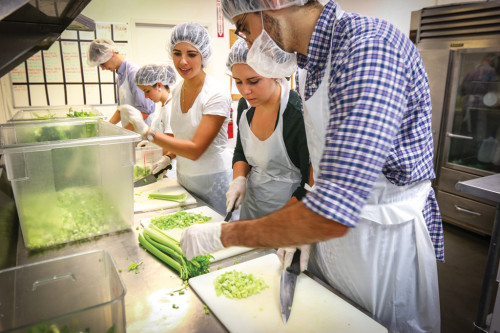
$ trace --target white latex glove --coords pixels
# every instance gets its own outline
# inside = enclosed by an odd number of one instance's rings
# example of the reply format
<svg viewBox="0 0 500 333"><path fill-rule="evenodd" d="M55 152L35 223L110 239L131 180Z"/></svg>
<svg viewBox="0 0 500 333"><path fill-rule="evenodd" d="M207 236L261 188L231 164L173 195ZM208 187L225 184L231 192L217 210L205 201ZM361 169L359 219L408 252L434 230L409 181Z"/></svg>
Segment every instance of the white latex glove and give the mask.
<svg viewBox="0 0 500 333"><path fill-rule="evenodd" d="M221 224L227 222L215 222L211 223L196 224L189 227L182 232L180 243L182 251L188 260L190 260L196 256L208 254L215 252L224 248L220 240L221 232Z"/></svg>
<svg viewBox="0 0 500 333"><path fill-rule="evenodd" d="M130 122L133 126L135 132L143 136L146 134L149 128L147 124L145 123L141 112L137 109L129 105L122 105L117 108L120 112L122 124L123 128Z"/></svg>
<svg viewBox="0 0 500 333"><path fill-rule="evenodd" d="M169 156L165 155L164 155L157 161L152 165L152 169L151 173L154 174L158 172L162 169L167 167L167 166L171 164L171 159Z"/></svg>
<svg viewBox="0 0 500 333"><path fill-rule="evenodd" d="M246 177L240 176L235 179L229 183L229 189L226 194L226 212L230 212L233 208L236 209L240 206L244 197L246 190L246 184L247 180Z"/></svg>
<svg viewBox="0 0 500 333"><path fill-rule="evenodd" d="M278 248L277 254L281 262L283 270L284 269L288 268L291 264L294 254L297 248L283 248ZM298 248L301 252L300 257L300 268L301 272L307 269L307 265L309 260L311 245L303 245Z"/></svg>
<svg viewBox="0 0 500 333"><path fill-rule="evenodd" d="M151 143L147 140L144 140L140 141L137 145L137 147L145 147L149 145Z"/></svg>

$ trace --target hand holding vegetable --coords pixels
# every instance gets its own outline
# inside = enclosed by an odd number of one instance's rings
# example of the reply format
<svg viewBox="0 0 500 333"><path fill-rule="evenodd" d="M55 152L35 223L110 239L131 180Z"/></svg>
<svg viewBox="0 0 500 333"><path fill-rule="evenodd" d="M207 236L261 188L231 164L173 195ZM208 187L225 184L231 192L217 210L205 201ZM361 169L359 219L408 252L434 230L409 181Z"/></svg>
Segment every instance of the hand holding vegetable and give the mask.
<svg viewBox="0 0 500 333"><path fill-rule="evenodd" d="M236 209L240 206L244 197L246 190L246 177L240 176L231 181L229 185L230 185L229 189L226 194L226 212L230 212L233 208Z"/></svg>
<svg viewBox="0 0 500 333"><path fill-rule="evenodd" d="M288 268L291 264L294 254L297 248L287 248L278 248L277 254L281 262L284 269ZM297 247L301 250L300 261L300 268L301 272L307 269L307 265L309 260L311 245L304 245Z"/></svg>
<svg viewBox="0 0 500 333"><path fill-rule="evenodd" d="M188 260L190 260L194 257L215 252L224 248L220 239L221 233L221 226L223 222L214 222L212 223L196 224L184 230L181 235L180 244L182 251Z"/></svg>
<svg viewBox="0 0 500 333"><path fill-rule="evenodd" d="M154 174L158 172L162 169L166 168L167 166L171 164L171 160L172 161L170 157L166 155L164 155L157 161L152 165L152 172L150 173ZM162 176L161 174L160 177Z"/></svg>
<svg viewBox="0 0 500 333"><path fill-rule="evenodd" d="M133 126L135 132L144 136L147 132L149 128L147 124L145 123L141 112L137 109L129 105L122 105L118 107L119 112L120 110L122 124L124 127L130 122Z"/></svg>

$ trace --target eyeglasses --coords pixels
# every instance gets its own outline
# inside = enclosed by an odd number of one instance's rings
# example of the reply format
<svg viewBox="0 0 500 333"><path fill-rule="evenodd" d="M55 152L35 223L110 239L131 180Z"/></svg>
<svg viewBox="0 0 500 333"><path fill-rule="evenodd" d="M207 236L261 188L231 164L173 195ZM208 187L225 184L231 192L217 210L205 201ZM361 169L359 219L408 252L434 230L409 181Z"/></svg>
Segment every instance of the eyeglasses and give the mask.
<svg viewBox="0 0 500 333"><path fill-rule="evenodd" d="M239 23L237 23L236 29L234 33L237 37L241 38L244 40L246 40L246 36L245 35L241 30L243 24L248 14L249 13L245 13L241 19L240 19Z"/></svg>

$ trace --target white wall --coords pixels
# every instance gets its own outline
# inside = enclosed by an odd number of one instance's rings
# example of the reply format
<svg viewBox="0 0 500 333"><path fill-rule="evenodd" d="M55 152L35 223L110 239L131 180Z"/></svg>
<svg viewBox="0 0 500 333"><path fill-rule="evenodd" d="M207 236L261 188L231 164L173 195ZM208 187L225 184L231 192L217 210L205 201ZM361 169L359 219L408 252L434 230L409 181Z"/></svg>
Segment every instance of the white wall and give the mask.
<svg viewBox="0 0 500 333"><path fill-rule="evenodd" d="M157 24L176 24L188 22L198 22L207 27L212 39L213 55L210 63L206 69L207 73L216 77L222 82L227 82L229 90L229 78L224 74L225 68L225 60L229 51L229 41L228 30L234 27L227 21L224 22L224 38L217 37L217 23L216 0L186 0L182 1L164 0L92 0L83 11L82 14L96 21L109 22L122 22L129 23L130 31L130 60L134 61L133 43L135 22L149 22ZM158 36L158 41L163 44L162 40L162 36Z"/></svg>

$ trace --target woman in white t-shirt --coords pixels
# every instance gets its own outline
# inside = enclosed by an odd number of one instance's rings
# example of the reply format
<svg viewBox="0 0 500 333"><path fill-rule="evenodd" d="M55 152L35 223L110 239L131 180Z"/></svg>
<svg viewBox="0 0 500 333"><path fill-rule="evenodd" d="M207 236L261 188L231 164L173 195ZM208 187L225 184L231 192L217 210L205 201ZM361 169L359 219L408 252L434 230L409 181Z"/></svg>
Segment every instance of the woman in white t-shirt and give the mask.
<svg viewBox="0 0 500 333"><path fill-rule="evenodd" d="M139 68L134 77L134 81L138 88L144 92L145 97L156 103L156 109L151 127L160 132L173 137L173 133L170 125L171 109L172 105L171 88L175 85L176 79L176 73L172 66L165 64L148 64ZM175 154L163 148L163 153L161 158L153 164L151 172L154 174L167 167L172 164L172 170L168 172L175 175ZM137 147L143 147L150 144L148 140L142 140Z"/></svg>
<svg viewBox="0 0 500 333"><path fill-rule="evenodd" d="M170 122L174 137L170 137L158 132L147 126L133 107L127 106L121 107L122 112L134 126L134 130L156 144L177 155L177 177L180 184L223 215L226 210L226 200L225 196L232 178L231 153L225 148L228 140L227 129L230 115L231 99L229 91L223 88L216 80L205 73L204 69L211 55L211 41L207 30L198 23L184 23L176 26L172 32L170 43L168 47L176 70L183 79L173 90L172 110Z"/></svg>

